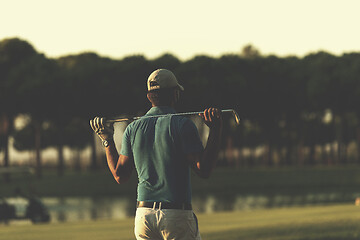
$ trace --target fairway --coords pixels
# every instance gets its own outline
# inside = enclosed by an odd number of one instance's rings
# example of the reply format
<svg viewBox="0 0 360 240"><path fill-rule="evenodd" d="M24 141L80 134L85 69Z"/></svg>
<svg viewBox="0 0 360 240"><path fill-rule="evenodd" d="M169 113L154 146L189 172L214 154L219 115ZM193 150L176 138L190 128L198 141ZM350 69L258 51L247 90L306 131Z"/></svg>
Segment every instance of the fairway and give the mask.
<svg viewBox="0 0 360 240"><path fill-rule="evenodd" d="M263 209L250 211L232 212L225 212L210 214L202 214L198 216L202 238L206 240L241 239L264 240L303 240L307 239L326 240L333 240L338 239L345 240L360 239L360 208L352 204L338 205L269 209ZM48 239L57 240L69 239L80 240L129 240L135 239L133 233L133 217L125 220L104 220L84 222L60 223L45 225L34 225L26 224L22 225L12 224L10 226L0 225L0 240L43 240Z"/></svg>

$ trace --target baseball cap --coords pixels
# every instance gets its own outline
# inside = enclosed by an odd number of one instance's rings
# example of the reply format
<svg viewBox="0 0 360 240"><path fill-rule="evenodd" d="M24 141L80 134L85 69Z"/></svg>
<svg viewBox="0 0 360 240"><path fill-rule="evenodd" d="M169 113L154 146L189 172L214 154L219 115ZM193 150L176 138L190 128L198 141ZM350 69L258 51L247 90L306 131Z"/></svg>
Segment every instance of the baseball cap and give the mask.
<svg viewBox="0 0 360 240"><path fill-rule="evenodd" d="M153 72L150 75L147 81L148 91L150 91L160 89L176 87L180 87L178 88L183 91L185 89L178 82L174 74L170 71L166 69L158 69Z"/></svg>

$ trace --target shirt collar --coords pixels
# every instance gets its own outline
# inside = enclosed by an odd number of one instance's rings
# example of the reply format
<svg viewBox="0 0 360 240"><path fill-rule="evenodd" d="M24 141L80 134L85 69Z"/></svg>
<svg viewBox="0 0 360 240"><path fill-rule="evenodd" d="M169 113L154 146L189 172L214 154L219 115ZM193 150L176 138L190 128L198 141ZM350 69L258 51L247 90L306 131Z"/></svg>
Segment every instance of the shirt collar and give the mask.
<svg viewBox="0 0 360 240"><path fill-rule="evenodd" d="M163 106L154 106L156 107L152 107L146 114L147 115L156 115L169 114L176 113L175 109L171 108L173 107Z"/></svg>

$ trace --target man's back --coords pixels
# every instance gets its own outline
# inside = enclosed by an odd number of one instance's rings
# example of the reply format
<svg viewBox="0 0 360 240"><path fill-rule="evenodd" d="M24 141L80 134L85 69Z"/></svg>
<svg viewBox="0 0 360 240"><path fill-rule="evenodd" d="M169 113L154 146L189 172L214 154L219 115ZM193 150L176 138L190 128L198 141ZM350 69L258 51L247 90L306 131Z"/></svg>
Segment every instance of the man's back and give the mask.
<svg viewBox="0 0 360 240"><path fill-rule="evenodd" d="M122 155L133 157L139 180L138 187L138 201L151 201L181 203L191 203L190 169L185 157L186 154L204 151L195 125L189 119L179 116L152 118L147 116L174 113L176 111L169 107L153 107L143 118L132 123L128 126L124 134L123 145L121 152Z"/></svg>

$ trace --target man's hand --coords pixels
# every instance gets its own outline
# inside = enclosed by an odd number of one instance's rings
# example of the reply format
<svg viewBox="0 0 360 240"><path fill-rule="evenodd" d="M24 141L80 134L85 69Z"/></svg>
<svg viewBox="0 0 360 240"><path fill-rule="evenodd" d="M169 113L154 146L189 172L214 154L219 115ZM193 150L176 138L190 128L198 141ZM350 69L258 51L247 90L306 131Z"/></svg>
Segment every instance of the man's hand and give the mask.
<svg viewBox="0 0 360 240"><path fill-rule="evenodd" d="M108 145L108 141L113 139L114 130L113 123L106 123L106 119L104 118L96 117L92 120L90 120L90 125L94 132L99 136L102 141L104 146L106 147Z"/></svg>
<svg viewBox="0 0 360 240"><path fill-rule="evenodd" d="M216 127L220 127L222 123L222 119L221 112L219 109L215 108L207 108L209 109L205 109L203 113L199 114L203 119L206 125L210 128Z"/></svg>

